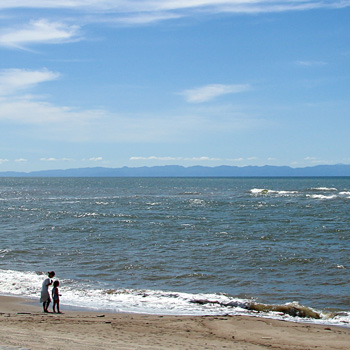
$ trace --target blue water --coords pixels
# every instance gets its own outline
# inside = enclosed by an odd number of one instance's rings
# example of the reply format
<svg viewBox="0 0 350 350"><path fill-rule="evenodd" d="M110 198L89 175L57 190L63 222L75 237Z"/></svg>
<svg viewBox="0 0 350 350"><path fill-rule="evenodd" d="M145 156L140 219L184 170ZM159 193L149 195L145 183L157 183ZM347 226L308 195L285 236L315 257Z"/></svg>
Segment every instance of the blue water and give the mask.
<svg viewBox="0 0 350 350"><path fill-rule="evenodd" d="M54 269L62 285L62 303L73 305L79 304L124 311L185 314L226 313L237 312L252 302L267 305L281 305L294 302L322 313L342 312L342 323L349 321L350 241L349 225L350 201L350 178L0 178L0 267L1 271L0 293L36 296L45 272Z"/></svg>

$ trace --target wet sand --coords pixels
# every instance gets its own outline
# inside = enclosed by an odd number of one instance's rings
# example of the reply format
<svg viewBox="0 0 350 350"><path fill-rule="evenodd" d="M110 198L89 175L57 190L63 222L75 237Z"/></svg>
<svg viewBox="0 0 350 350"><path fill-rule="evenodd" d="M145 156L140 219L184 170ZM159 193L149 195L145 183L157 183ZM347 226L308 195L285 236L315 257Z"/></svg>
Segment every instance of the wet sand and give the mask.
<svg viewBox="0 0 350 350"><path fill-rule="evenodd" d="M234 316L163 316L66 310L62 307L63 314L43 313L40 304L28 299L0 296L0 349L24 348L29 349L118 349L122 350L159 349L228 349L243 350L272 349L295 350L308 349L327 350L331 349L348 350L350 346L350 329L346 328L279 321L256 317Z"/></svg>

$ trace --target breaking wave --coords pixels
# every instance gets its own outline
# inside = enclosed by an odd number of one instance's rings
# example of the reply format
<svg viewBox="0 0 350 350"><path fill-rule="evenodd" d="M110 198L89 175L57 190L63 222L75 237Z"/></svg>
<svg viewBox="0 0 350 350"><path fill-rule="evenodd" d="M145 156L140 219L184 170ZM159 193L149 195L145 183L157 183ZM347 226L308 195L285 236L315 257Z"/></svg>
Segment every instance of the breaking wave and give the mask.
<svg viewBox="0 0 350 350"><path fill-rule="evenodd" d="M254 300L237 298L223 294L199 294L153 290L93 288L93 283L86 281L80 281L65 279L60 279L61 285L60 291L62 295L61 301L62 307L80 307L108 312L125 312L164 315L248 315L292 321L339 325L350 327L350 313L345 311L334 313L321 311L292 302L281 305L274 305L259 303ZM46 276L41 272L24 272L0 269L0 294L28 297L39 302L41 284Z"/></svg>

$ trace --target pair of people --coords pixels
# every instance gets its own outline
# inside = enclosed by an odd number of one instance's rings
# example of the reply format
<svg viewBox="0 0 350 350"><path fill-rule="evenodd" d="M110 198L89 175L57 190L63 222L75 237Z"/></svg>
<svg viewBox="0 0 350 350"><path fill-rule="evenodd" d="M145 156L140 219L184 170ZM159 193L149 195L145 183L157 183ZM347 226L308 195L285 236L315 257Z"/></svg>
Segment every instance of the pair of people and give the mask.
<svg viewBox="0 0 350 350"><path fill-rule="evenodd" d="M40 302L43 303L43 312L48 313L48 308L51 301L49 290L48 291L49 286L53 284L52 294L53 304L53 312L56 313L61 313L59 307L59 297L60 295L58 290L59 282L57 279L54 283L52 279L55 275L55 271L50 271L52 272L48 272L48 278L46 278L43 282L42 286ZM56 312L56 308L57 306L57 310Z"/></svg>

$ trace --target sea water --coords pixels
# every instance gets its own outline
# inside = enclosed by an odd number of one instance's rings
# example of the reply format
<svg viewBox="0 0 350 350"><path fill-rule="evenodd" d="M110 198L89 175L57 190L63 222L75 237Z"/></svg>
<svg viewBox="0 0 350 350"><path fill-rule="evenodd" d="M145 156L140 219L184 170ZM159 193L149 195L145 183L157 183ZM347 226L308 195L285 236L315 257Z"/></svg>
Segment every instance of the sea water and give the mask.
<svg viewBox="0 0 350 350"><path fill-rule="evenodd" d="M233 315L240 314L348 326L350 321L350 297L349 293L350 271L350 178L0 178L0 294L26 296L38 301L42 282L47 271L54 270L61 284L60 289L62 307L85 307L98 310L155 314L196 315Z"/></svg>

